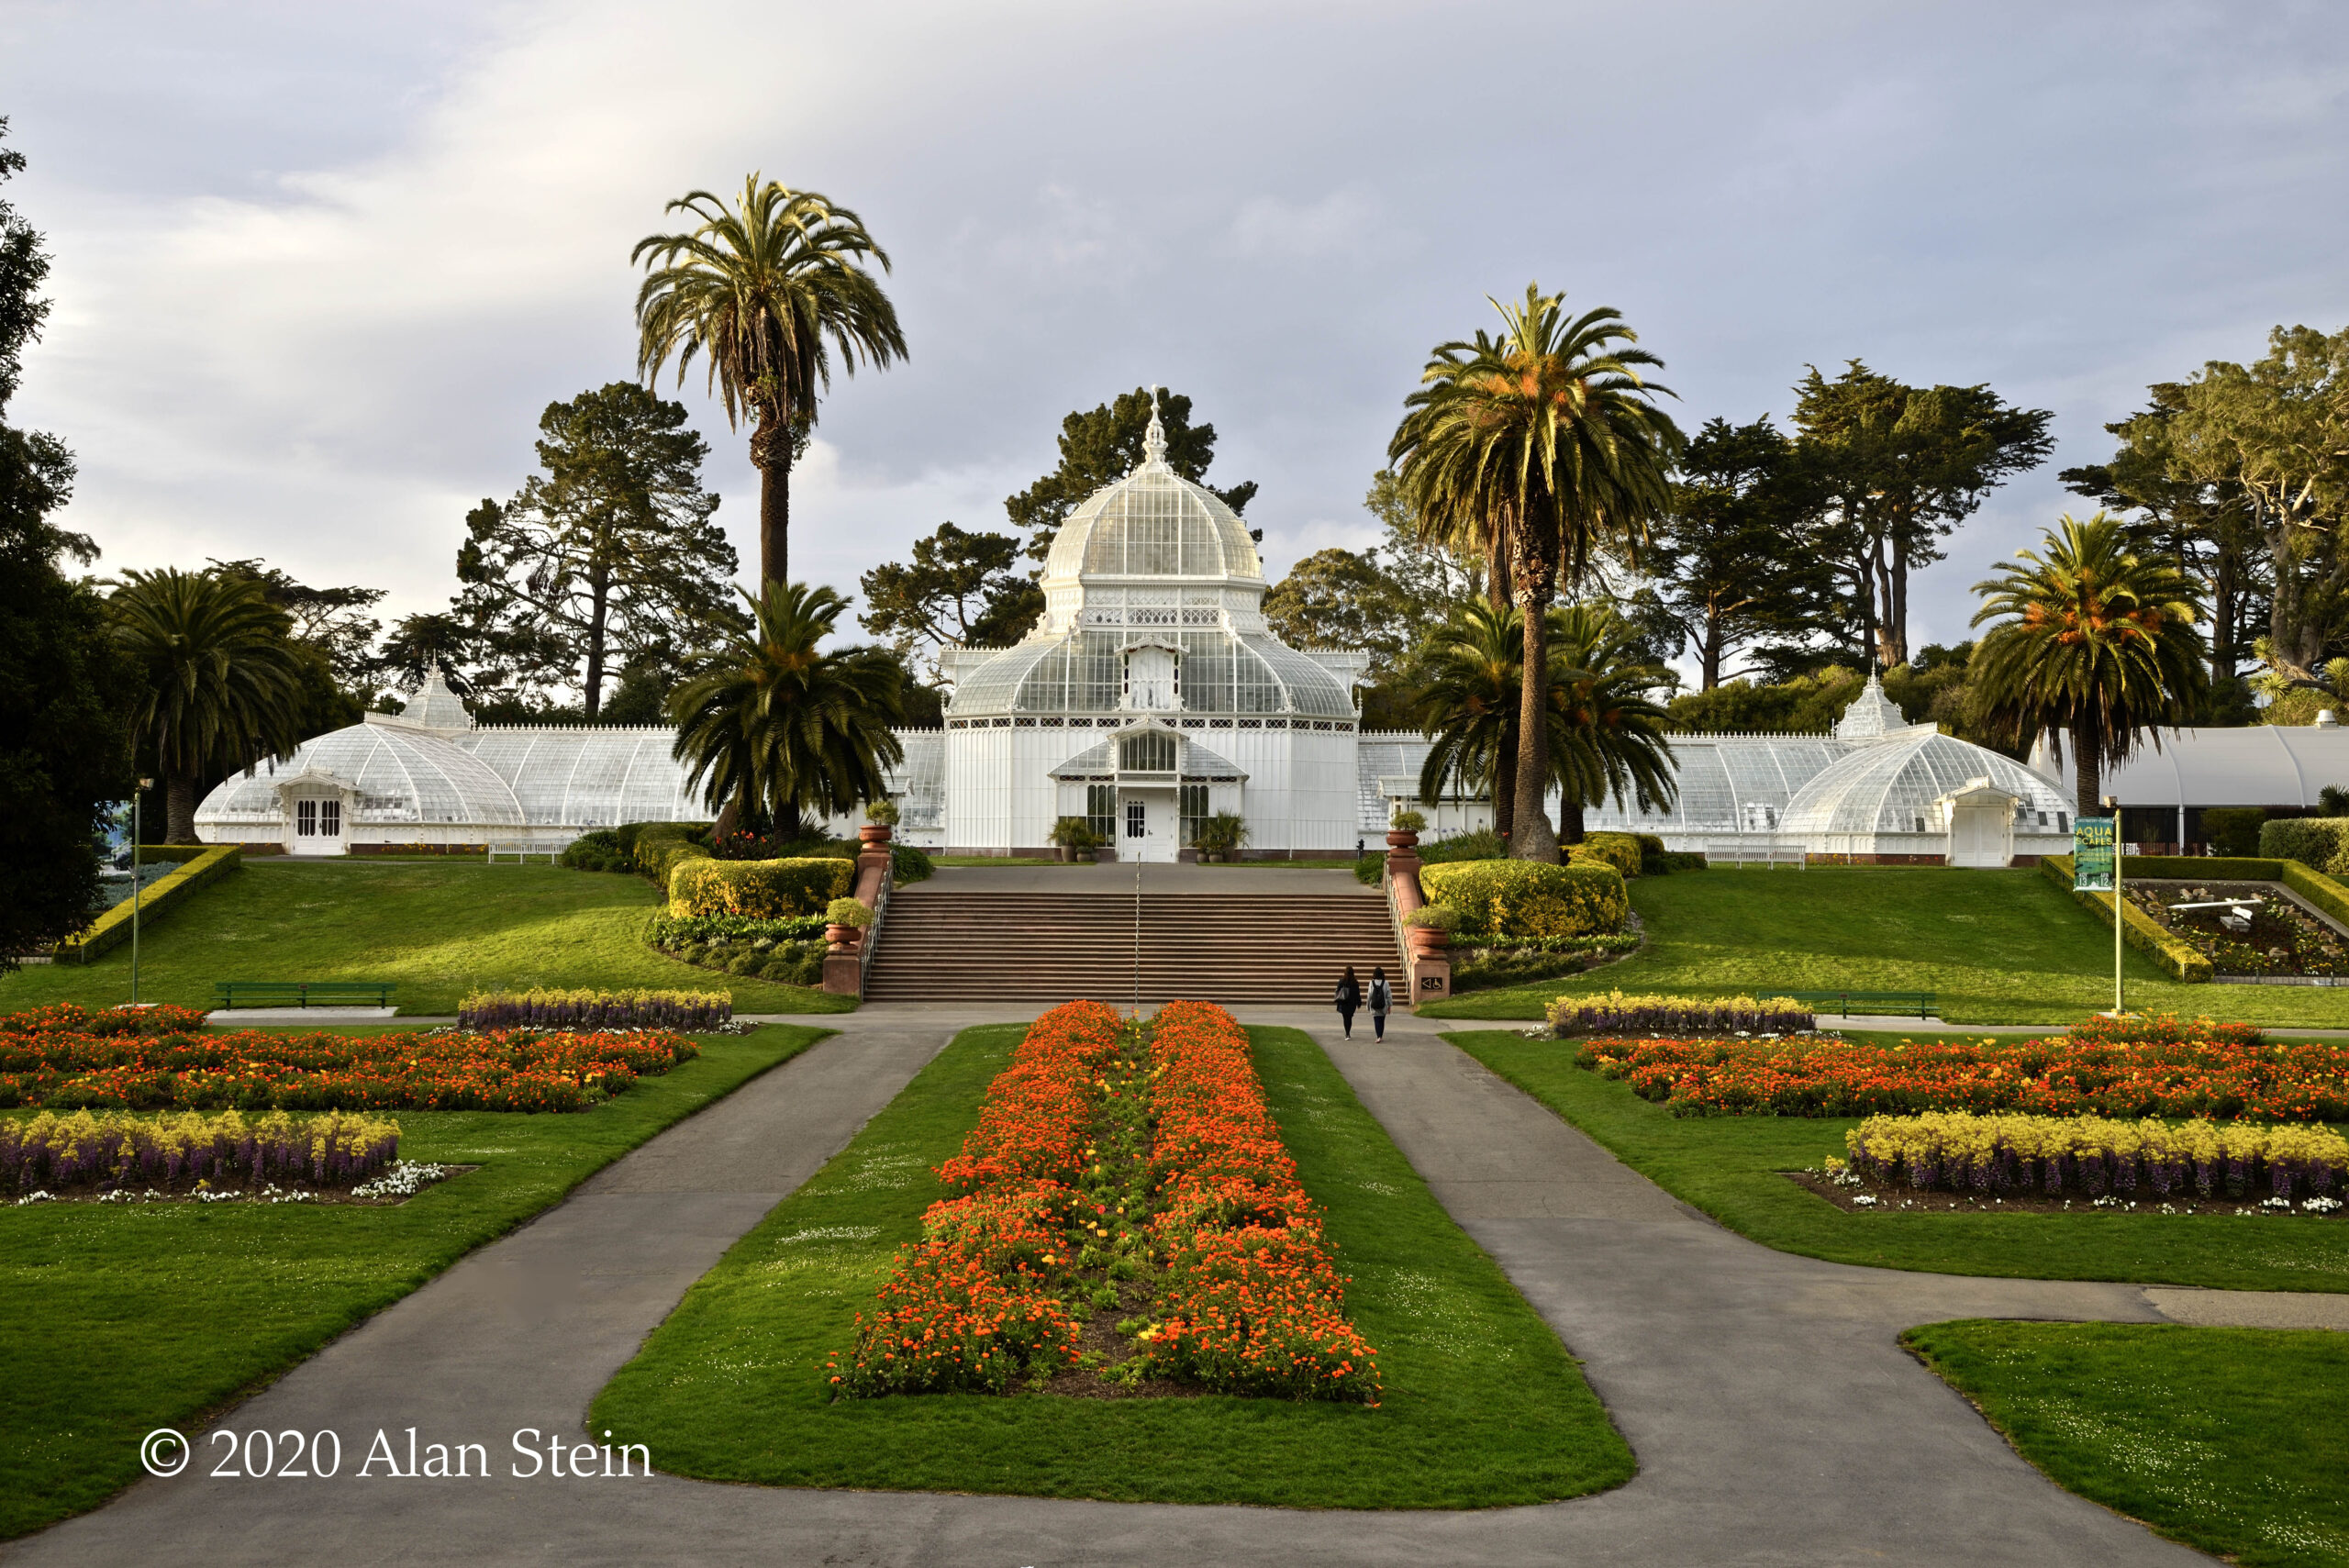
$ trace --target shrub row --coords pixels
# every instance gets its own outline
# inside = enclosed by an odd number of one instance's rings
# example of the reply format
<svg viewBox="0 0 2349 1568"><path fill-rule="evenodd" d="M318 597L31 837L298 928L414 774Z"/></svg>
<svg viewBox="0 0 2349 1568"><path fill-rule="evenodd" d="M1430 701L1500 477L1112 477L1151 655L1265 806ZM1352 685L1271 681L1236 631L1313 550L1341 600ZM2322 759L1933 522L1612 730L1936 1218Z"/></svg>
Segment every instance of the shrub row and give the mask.
<svg viewBox="0 0 2349 1568"><path fill-rule="evenodd" d="M2349 873L2349 817L2297 817L2265 821L2258 830L2258 852L2261 857L2297 862L2317 872L2336 874Z"/></svg>
<svg viewBox="0 0 2349 1568"><path fill-rule="evenodd" d="M1551 1002L1544 1016L1554 1036L1697 1034L1806 1034L1815 1028L1815 1015L1810 1006L1785 997L1692 997L1653 995L1630 995L1614 990L1603 995L1558 996Z"/></svg>
<svg viewBox="0 0 2349 1568"><path fill-rule="evenodd" d="M1429 900L1457 916L1456 933L1464 940L1576 937L1620 931L1629 914L1628 893L1621 874L1611 865L1585 862L1562 866L1519 861L1473 861L1425 866L1419 874Z"/></svg>
<svg viewBox="0 0 2349 1568"><path fill-rule="evenodd" d="M400 1129L396 1121L367 1116L291 1117L280 1111L250 1119L235 1110L210 1116L195 1112L152 1117L83 1110L61 1116L48 1111L31 1118L0 1118L0 1185L23 1193L93 1186L106 1191L135 1184L170 1188L205 1183L217 1189L282 1179L338 1185L357 1184L386 1170L397 1157Z"/></svg>
<svg viewBox="0 0 2349 1568"><path fill-rule="evenodd" d="M1228 1011L1208 1004L1173 1002L1157 1014L1150 1050L1155 1131L1152 1158L1163 1207L1150 1222L1154 1250L1164 1261L1159 1323L1145 1336L1135 1358L1141 1373L1191 1381L1219 1393L1377 1403L1381 1390L1374 1351L1343 1312L1343 1278L1312 1199L1304 1192L1254 1071L1247 1035Z"/></svg>
<svg viewBox="0 0 2349 1568"><path fill-rule="evenodd" d="M2263 1183L2276 1198L2327 1195L2349 1171L2349 1142L2329 1128L2191 1121L2176 1126L2155 1119L1931 1113L1914 1118L1870 1117L1845 1135L1850 1162L1829 1161L1831 1175L1845 1172L1865 1181L1986 1195L2076 1192L2091 1197L2150 1191L2154 1196L2251 1197Z"/></svg>
<svg viewBox="0 0 2349 1568"><path fill-rule="evenodd" d="M832 899L848 895L853 883L854 862L827 857L766 861L720 861L705 857L682 861L671 871L669 913L677 917L740 916L767 919L819 915Z"/></svg>
<svg viewBox="0 0 2349 1568"><path fill-rule="evenodd" d="M609 992L588 989L533 989L521 993L477 992L467 995L460 1004L459 1021L462 1028L483 1029L523 1028L550 1029L653 1029L707 1030L718 1028L732 1018L730 993L639 989Z"/></svg>
<svg viewBox="0 0 2349 1568"><path fill-rule="evenodd" d="M242 845L225 844L199 848L191 846L142 846L139 852L141 860L179 859L181 865L140 891L137 915L142 929L186 902L195 893L240 867ZM134 906L127 899L100 915L89 929L54 948L56 962L84 963L130 939Z"/></svg>
<svg viewBox="0 0 2349 1568"><path fill-rule="evenodd" d="M2124 939L2130 946L2144 952L2172 978L2189 984L2209 982L2215 972L2210 960L2187 942L2156 924L2133 906L2124 906ZM2040 859L2040 871L2109 926L2113 921L2113 894L2074 891L2075 869L2074 856L2050 854ZM2122 873L2125 880L2131 868L2124 862Z"/></svg>
<svg viewBox="0 0 2349 1568"><path fill-rule="evenodd" d="M1092 1106L1095 1073L1118 1051L1119 1023L1115 1010L1099 1003L1074 1002L1053 1009L1036 1020L986 1092L977 1124L935 1174L955 1195L932 1205L924 1217L922 1240L899 1250L870 1315L858 1315L856 1341L844 1364L837 1354L829 1362L829 1385L840 1398L917 1392L1004 1392L1023 1380L1046 1376L1076 1361L1078 1325L1060 1296Z"/></svg>
<svg viewBox="0 0 2349 1568"><path fill-rule="evenodd" d="M2288 1123L2349 1120L2349 1041L2264 1045L2253 1027L2164 1018L2145 1020L2091 1018L2068 1036L2010 1043L1976 1040L1903 1041L1894 1045L1817 1038L1774 1041L1596 1039L1580 1048L1576 1063L1628 1084L1634 1092L1678 1115L1858 1116L1955 1110L2059 1116L2205 1117Z"/></svg>

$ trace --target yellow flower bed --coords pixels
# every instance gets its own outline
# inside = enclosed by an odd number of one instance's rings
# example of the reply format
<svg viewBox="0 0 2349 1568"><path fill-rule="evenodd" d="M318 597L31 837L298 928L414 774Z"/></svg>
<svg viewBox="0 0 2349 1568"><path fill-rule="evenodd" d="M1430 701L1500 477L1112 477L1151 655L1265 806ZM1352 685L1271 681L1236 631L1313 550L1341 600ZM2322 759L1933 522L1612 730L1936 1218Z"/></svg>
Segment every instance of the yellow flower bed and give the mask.
<svg viewBox="0 0 2349 1568"><path fill-rule="evenodd" d="M2288 1205L2297 1196L2335 1202L2330 1195L2349 1173L2349 1140L2323 1126L2142 1119L1936 1112L1909 1117L1872 1116L1845 1134L1850 1161L1829 1161L1830 1175L1980 1194L2254 1197L2261 1187Z"/></svg>

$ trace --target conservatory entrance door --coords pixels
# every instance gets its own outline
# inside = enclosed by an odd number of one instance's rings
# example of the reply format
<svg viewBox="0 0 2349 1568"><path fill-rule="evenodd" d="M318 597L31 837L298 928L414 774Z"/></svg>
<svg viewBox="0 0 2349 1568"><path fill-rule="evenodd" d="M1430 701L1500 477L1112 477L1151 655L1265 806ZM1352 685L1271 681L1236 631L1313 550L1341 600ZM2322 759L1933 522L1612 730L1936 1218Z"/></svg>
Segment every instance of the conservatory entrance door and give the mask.
<svg viewBox="0 0 2349 1568"><path fill-rule="evenodd" d="M343 838L343 799L339 795L320 797L299 796L289 803L293 814L292 829L286 846L288 852L296 855L340 855L345 852Z"/></svg>
<svg viewBox="0 0 2349 1568"><path fill-rule="evenodd" d="M1118 859L1122 862L1173 862L1176 858L1178 829L1176 790L1124 788L1119 791Z"/></svg>

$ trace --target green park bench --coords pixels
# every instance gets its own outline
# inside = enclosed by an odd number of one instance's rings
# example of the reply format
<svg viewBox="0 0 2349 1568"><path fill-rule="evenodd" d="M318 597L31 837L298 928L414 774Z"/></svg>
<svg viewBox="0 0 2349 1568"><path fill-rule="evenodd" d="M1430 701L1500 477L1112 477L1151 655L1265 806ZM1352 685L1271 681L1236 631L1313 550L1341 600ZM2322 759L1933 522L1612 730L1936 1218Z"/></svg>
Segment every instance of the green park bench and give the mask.
<svg viewBox="0 0 2349 1568"><path fill-rule="evenodd" d="M1934 1015L1936 993L1895 991L1806 991L1773 989L1756 993L1767 996L1782 996L1811 1005L1817 1014L1832 1010L1848 1018L1855 1009L1865 1014L1908 1016L1912 1013L1921 1020Z"/></svg>
<svg viewBox="0 0 2349 1568"><path fill-rule="evenodd" d="M388 1006L396 983L352 982L217 982L214 998L218 1008L230 1009L239 1006L358 1005L367 1003Z"/></svg>

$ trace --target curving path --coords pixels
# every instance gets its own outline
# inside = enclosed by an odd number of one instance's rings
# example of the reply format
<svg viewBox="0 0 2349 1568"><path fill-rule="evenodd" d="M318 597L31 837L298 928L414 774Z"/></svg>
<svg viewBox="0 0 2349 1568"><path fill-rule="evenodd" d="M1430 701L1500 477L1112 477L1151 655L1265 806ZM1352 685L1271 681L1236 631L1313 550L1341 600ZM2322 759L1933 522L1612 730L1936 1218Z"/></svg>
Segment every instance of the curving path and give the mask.
<svg viewBox="0 0 2349 1568"><path fill-rule="evenodd" d="M660 1563L1385 1563L1833 1564L2186 1563L2208 1561L2049 1485L1893 1340L1907 1325L1969 1315L2160 1320L2145 1292L2117 1285L1965 1279L1844 1267L1772 1252L1706 1221L1408 1018L1386 1044L1339 1041L1319 1015L1251 1018L1308 1026L1443 1201L1571 1344L1641 1459L1641 1474L1619 1491L1558 1505L1467 1514L1328 1514L925 1495L776 1491L673 1479L513 1479L509 1433L530 1427L576 1440L586 1403L724 1248L835 1151L963 1024L999 1019L1002 1009L874 1008L834 1019L841 1032L616 1163L537 1222L462 1262L223 1418L227 1428L340 1431L347 1460L334 1481L208 1479L209 1459L5 1551L7 1564L117 1564L155 1555L209 1564ZM424 1442L480 1441L489 1451L494 1478L397 1480L352 1474L379 1427L405 1462L407 1427Z"/></svg>

